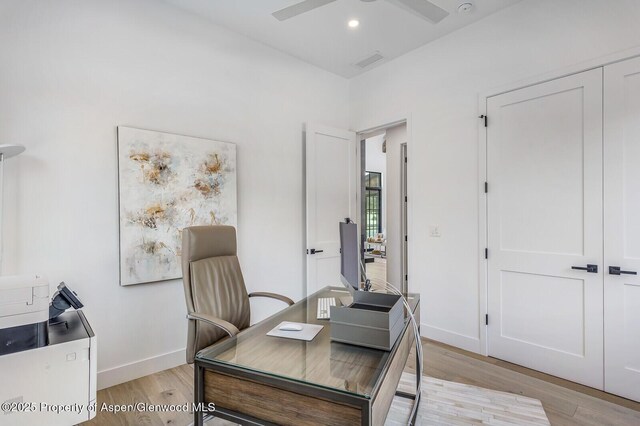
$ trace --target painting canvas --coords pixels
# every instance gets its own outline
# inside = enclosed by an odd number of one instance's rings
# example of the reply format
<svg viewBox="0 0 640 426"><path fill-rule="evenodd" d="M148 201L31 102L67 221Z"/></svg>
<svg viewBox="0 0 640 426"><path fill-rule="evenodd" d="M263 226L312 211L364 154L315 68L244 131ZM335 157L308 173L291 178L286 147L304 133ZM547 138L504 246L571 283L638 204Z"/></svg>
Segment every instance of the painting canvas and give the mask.
<svg viewBox="0 0 640 426"><path fill-rule="evenodd" d="M119 126L118 131L120 237L120 278L121 286L181 278L181 230L187 226L216 224L237 225L236 144Z"/></svg>

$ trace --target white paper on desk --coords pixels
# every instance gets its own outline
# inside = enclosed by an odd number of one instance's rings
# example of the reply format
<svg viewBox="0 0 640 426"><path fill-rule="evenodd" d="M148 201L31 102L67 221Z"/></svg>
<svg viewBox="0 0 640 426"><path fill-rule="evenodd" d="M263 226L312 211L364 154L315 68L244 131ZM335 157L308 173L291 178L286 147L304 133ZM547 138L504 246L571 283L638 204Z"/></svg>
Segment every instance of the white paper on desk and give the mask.
<svg viewBox="0 0 640 426"><path fill-rule="evenodd" d="M322 330L323 326L314 324L299 323L288 321L283 321L270 331L266 334L269 336L280 337L298 340L309 341L313 340L318 333ZM284 331L278 329L285 324L295 324L301 326L303 330L297 331Z"/></svg>

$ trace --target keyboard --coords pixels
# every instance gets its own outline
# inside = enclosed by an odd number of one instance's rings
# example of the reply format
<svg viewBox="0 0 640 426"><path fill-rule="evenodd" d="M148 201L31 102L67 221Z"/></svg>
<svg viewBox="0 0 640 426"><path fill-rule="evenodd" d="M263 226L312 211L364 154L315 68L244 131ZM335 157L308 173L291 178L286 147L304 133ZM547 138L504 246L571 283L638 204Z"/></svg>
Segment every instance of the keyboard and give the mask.
<svg viewBox="0 0 640 426"><path fill-rule="evenodd" d="M325 297L318 299L317 308L317 320L326 320L330 319L330 306L336 306L336 297Z"/></svg>

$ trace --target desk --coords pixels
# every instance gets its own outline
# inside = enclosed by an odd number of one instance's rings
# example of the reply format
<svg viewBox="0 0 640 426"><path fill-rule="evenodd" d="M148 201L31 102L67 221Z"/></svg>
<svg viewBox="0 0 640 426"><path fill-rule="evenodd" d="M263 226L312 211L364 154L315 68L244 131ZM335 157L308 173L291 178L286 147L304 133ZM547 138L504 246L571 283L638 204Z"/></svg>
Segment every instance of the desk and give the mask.
<svg viewBox="0 0 640 426"><path fill-rule="evenodd" d="M350 298L349 292L336 287L327 287L232 337L198 352L195 361L195 403L216 403L215 416L240 424L322 425L383 425L414 341L413 331L405 312L405 329L390 352L334 342L330 341L330 321L316 319L317 298L324 297ZM266 336L268 332L282 321L298 322L323 325L321 332L310 342ZM419 322L419 295L409 294L409 303ZM202 425L202 412L195 411L195 425Z"/></svg>

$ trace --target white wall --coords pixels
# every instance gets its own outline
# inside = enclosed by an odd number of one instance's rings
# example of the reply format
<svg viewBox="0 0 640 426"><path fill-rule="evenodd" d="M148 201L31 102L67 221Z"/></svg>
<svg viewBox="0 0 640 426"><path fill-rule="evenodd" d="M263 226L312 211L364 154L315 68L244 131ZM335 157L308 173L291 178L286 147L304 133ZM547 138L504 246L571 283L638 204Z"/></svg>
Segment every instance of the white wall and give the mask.
<svg viewBox="0 0 640 426"><path fill-rule="evenodd" d="M409 150L409 236L409 286L422 293L423 335L475 351L482 351L480 340L479 283L478 268L481 255L478 246L478 103L479 93L491 88L574 65L578 63L640 45L640 3L636 0L526 0L351 80L351 127L357 130L372 128L405 117L410 119ZM429 238L429 225L440 225L441 238Z"/></svg>
<svg viewBox="0 0 640 426"><path fill-rule="evenodd" d="M386 131L387 146L387 196L386 215L388 219L387 226L387 242L386 249L387 265L386 269L387 277L387 281L398 288L401 288L402 282L402 241L403 237L402 233L401 222L402 209L401 202L402 185L401 174L401 145L407 142L407 128L406 123L398 126L391 128Z"/></svg>
<svg viewBox="0 0 640 426"><path fill-rule="evenodd" d="M369 171L382 173L382 189L381 193L382 223L382 232L386 234L387 222L386 203L387 197L386 192L386 181L387 177L386 162L386 153L382 152L382 148L385 138L384 133L376 136L366 139L365 166L365 170Z"/></svg>
<svg viewBox="0 0 640 426"><path fill-rule="evenodd" d="M7 175L5 274L39 272L47 275L53 287L63 280L81 296L89 319L99 339L98 366L101 388L183 362L186 337L185 306L181 280L121 288L118 283L118 237L116 125L126 125L237 143L239 254L249 291L270 290L298 299L303 295L303 164L302 131L305 120L346 128L348 111L348 85L347 81L155 0L96 0L4 0L0 22L0 143L23 143L28 151L8 164ZM257 300L251 306L266 306L256 314L263 317L267 310L282 307L276 302Z"/></svg>
<svg viewBox="0 0 640 426"><path fill-rule="evenodd" d="M80 294L99 339L99 368L103 386L182 361L186 329L182 289L179 281L119 288L116 145L115 126L126 125L236 142L238 147L239 221L240 256L249 290L270 289L299 299L303 293L302 122L312 121L346 129L349 123L345 118L350 103L352 130L367 129L403 118L410 118L409 134L410 286L423 294L423 332L428 336L480 352L479 338L478 239L477 175L478 171L478 93L492 87L555 70L610 53L640 45L640 3L636 0L527 0L369 72L348 82L155 0L4 0L0 5L0 143L24 143L29 151L7 163L4 274L40 271L48 276L53 286L63 279ZM440 225L442 238L428 238L429 225ZM270 309L279 305L256 301Z"/></svg>

